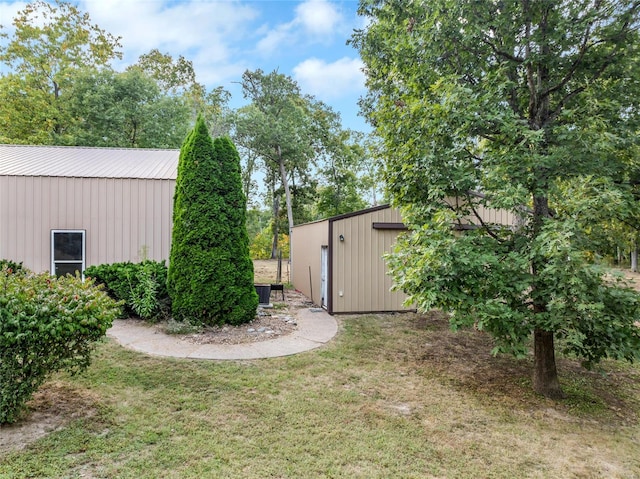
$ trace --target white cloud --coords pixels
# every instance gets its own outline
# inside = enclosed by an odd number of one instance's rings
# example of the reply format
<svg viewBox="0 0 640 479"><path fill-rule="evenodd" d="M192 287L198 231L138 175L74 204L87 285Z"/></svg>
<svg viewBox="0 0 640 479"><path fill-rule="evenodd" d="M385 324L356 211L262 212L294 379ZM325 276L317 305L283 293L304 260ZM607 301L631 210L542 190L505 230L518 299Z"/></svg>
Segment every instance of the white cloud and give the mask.
<svg viewBox="0 0 640 479"><path fill-rule="evenodd" d="M15 30L12 24L14 19L17 15L18 12L22 10L27 6L28 2L20 1L10 2L8 3L0 2L0 24L3 28L3 32L11 35Z"/></svg>
<svg viewBox="0 0 640 479"><path fill-rule="evenodd" d="M323 100L330 100L359 93L365 90L364 82L363 63L360 59L344 57L334 62L328 63L323 60L315 58L308 59L297 65L293 70L294 77L305 93L309 93Z"/></svg>
<svg viewBox="0 0 640 479"><path fill-rule="evenodd" d="M93 22L114 35L122 37L121 42L125 51L124 66L135 62L140 55L154 48L176 57L181 54L193 62L199 81L209 83L221 83L231 71L234 75L240 68L234 67L236 43L247 33L249 24L256 18L257 12L251 7L234 2L212 2L192 0L169 4L157 1L131 0L83 0L82 9L89 12Z"/></svg>
<svg viewBox="0 0 640 479"><path fill-rule="evenodd" d="M337 9L335 4L325 0L308 0L295 7L295 17L289 23L282 23L267 31L264 37L257 44L258 51L264 54L270 54L281 48L288 48L292 45L303 43L327 43L334 39L335 35L339 33L344 33L345 23L343 16Z"/></svg>
<svg viewBox="0 0 640 479"><path fill-rule="evenodd" d="M285 45L294 41L294 34L292 30L294 23L289 23L285 24L282 24L272 30L267 31L266 35L257 44L257 50L264 54L269 54L278 50L281 45Z"/></svg>
<svg viewBox="0 0 640 479"><path fill-rule="evenodd" d="M296 20L300 22L306 31L314 35L329 35L333 34L342 21L342 17L336 8L335 4L330 3L325 0L309 0L296 7Z"/></svg>

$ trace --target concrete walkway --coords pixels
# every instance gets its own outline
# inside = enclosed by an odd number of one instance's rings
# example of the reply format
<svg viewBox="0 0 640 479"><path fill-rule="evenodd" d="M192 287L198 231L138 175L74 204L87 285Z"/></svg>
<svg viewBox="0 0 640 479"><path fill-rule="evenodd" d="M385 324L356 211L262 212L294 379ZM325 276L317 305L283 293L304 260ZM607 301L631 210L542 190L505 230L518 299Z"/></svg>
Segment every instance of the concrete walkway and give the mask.
<svg viewBox="0 0 640 479"><path fill-rule="evenodd" d="M286 356L318 348L329 341L336 335L338 328L336 320L322 309L316 308L299 309L296 314L297 330L285 336L263 341L240 344L194 344L183 340L178 336L168 335L159 331L155 327L142 323L123 320L116 320L111 328L107 331L107 335L129 349L157 356L197 359L228 360L243 360Z"/></svg>

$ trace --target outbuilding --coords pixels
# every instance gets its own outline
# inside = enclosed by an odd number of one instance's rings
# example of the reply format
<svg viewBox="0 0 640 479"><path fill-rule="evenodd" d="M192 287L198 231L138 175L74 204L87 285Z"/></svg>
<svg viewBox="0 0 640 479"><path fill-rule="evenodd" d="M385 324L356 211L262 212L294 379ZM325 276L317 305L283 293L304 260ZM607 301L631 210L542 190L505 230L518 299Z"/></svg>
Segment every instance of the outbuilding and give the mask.
<svg viewBox="0 0 640 479"><path fill-rule="evenodd" d="M48 271L53 274L82 271L89 265L128 261L136 262L145 259L168 260L171 240L173 198L180 150L0 145L0 259L7 259L23 263L25 267L37 272Z"/></svg>
<svg viewBox="0 0 640 479"><path fill-rule="evenodd" d="M393 281L389 275L384 255L391 252L398 235L406 229L398 209L383 205L306 224L295 226L292 231L291 242L291 274L293 286L331 314L342 313L395 312L414 310L414 306L405 304L407 297L402 291L392 291ZM474 228L479 218L483 223L511 226L517 224L517 219L509 211L486 208L478 204L474 208L476 216L451 227L463 234L464 230ZM447 200L452 205L459 200L452 198Z"/></svg>
<svg viewBox="0 0 640 479"><path fill-rule="evenodd" d="M391 291L392 284L383 255L391 250L399 233L406 229L397 209L384 205L293 227L291 239L291 269L293 286L331 314L348 313L407 311L413 308L403 304L406 298L403 292Z"/></svg>

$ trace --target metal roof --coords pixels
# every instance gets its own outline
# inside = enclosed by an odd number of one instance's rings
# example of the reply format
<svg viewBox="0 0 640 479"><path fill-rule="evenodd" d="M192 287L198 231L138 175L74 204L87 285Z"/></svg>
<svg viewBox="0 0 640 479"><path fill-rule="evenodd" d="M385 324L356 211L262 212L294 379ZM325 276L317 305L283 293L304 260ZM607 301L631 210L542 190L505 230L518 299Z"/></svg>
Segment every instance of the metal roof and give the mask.
<svg viewBox="0 0 640 479"><path fill-rule="evenodd" d="M100 178L176 179L180 150L77 147L9 145L0 145L0 176L34 176L57 177Z"/></svg>

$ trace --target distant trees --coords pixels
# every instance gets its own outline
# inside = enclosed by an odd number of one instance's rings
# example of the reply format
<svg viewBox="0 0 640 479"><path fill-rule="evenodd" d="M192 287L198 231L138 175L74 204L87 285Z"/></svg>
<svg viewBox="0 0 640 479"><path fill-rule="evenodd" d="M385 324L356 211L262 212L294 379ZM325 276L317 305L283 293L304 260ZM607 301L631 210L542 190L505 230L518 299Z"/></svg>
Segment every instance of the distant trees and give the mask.
<svg viewBox="0 0 640 479"><path fill-rule="evenodd" d="M242 192L238 152L228 138L211 139L203 117L199 116L193 129L185 141L181 149L174 201L173 228L168 277L168 288L172 303L173 314L176 318L206 325L239 324L250 321L255 318L259 298L253 285L253 265L249 255L248 236L246 230L246 199Z"/></svg>
<svg viewBox="0 0 640 479"><path fill-rule="evenodd" d="M188 132L192 114L186 101L181 96L172 96L162 93L155 80L136 69L118 73L108 69L100 71L88 71L77 74L73 85L70 89L66 99L66 109L73 120L68 128L67 135L58 142L81 146L97 146L143 148L179 148Z"/></svg>
<svg viewBox="0 0 640 479"><path fill-rule="evenodd" d="M40 0L28 4L13 21L15 32L0 49L0 61L11 67L12 73L0 78L0 101L3 106L0 115L0 141L15 143L56 143L68 133L67 129L72 120L65 107L64 97L79 71L89 68L99 69L108 65L111 60L121 57L119 39L92 24L88 15L70 3L58 1L54 5Z"/></svg>
<svg viewBox="0 0 640 479"><path fill-rule="evenodd" d="M303 94L294 79L274 71L266 74L261 70L245 71L242 78L243 94L251 103L236 112L234 136L239 145L248 152L253 168L263 167L266 179L267 189L271 195L274 243L273 256L276 250L279 231L277 227L280 208L280 195L284 196L284 203L289 233L298 218L310 219L317 215L330 215L336 212L352 211L364 205L360 191L360 186L354 174L364 156L354 134L342 128L338 114L325 104L308 95Z"/></svg>
<svg viewBox="0 0 640 479"><path fill-rule="evenodd" d="M178 148L199 112L214 125L216 135L227 134L230 128L226 113L229 94L220 87L209 91L197 82L192 63L181 56L175 59L154 49L144 55L124 72L114 72L111 67L112 59L121 58L120 39L92 24L88 14L70 3L62 1L51 3L38 0L27 5L12 22L16 30L10 37L5 32L0 34L7 38L6 44L0 47L0 61L10 68L10 73L0 76L0 142L6 143L171 148Z"/></svg>

